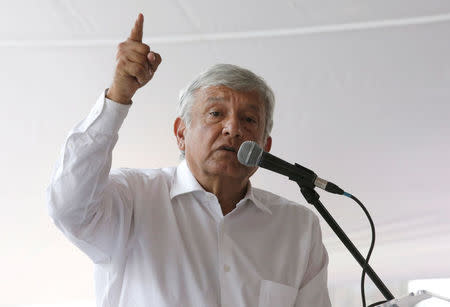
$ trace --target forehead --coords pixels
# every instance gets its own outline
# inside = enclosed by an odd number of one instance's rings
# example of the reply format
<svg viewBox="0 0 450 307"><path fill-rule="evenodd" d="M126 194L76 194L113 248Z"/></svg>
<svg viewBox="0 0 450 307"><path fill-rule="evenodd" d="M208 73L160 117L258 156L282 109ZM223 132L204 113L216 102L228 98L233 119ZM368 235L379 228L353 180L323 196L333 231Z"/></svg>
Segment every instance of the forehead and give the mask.
<svg viewBox="0 0 450 307"><path fill-rule="evenodd" d="M211 87L200 89L196 94L196 105L201 108L206 108L212 105L225 103L230 102L237 102L241 105L247 108L252 109L259 111L264 111L264 104L258 92L256 91L237 91L232 89L225 86L209 86Z"/></svg>

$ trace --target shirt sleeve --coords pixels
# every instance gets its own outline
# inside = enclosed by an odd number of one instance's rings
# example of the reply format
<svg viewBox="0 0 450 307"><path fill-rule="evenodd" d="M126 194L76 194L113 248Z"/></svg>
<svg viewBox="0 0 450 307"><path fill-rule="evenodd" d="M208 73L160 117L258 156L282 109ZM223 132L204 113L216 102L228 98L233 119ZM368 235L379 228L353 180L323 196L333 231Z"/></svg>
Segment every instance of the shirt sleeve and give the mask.
<svg viewBox="0 0 450 307"><path fill-rule="evenodd" d="M58 228L77 246L84 252L96 263L108 263L116 253L124 249L130 234L130 227L132 223L132 194L127 181L126 170L115 170L111 172L112 151L118 139L118 132L128 112L130 105L123 105L105 98L106 90L101 95L87 117L76 125L69 133L62 148L59 159L55 165L50 183L46 190L46 198L49 214Z"/></svg>
<svg viewBox="0 0 450 307"><path fill-rule="evenodd" d="M323 244L320 226L317 216L314 216L314 220L312 230L312 240L308 266L296 298L295 307L307 307L311 306L322 307L331 307L327 284L328 254Z"/></svg>

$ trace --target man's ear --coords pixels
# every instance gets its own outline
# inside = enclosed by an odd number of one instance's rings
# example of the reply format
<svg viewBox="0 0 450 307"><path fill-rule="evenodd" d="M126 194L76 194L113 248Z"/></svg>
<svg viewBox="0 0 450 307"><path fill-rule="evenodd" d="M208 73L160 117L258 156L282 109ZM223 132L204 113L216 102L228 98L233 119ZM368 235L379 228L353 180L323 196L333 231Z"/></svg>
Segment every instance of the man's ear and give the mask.
<svg viewBox="0 0 450 307"><path fill-rule="evenodd" d="M185 136L186 126L183 120L179 117L177 117L174 123L174 133L177 139L177 144L179 149L183 151L185 150Z"/></svg>
<svg viewBox="0 0 450 307"><path fill-rule="evenodd" d="M269 152L271 148L272 144L272 139L270 135L266 140L265 146L264 147L264 151Z"/></svg>

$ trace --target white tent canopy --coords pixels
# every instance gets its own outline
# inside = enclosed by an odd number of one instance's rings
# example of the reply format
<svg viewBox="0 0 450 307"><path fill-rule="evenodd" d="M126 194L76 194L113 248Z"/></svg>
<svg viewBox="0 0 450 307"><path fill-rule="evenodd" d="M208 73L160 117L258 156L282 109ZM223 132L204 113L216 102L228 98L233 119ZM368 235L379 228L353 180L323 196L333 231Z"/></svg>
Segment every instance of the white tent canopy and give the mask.
<svg viewBox="0 0 450 307"><path fill-rule="evenodd" d="M134 103L122 128L113 156L113 167L160 167L178 164L178 152L172 130L179 90L201 71L215 63L232 63L248 68L265 78L276 94L272 153L290 162L296 162L314 170L320 176L334 182L363 201L373 217L377 230L377 241L371 265L389 287L389 280L450 276L450 266L445 262L450 255L450 190L448 186L450 170L450 39L450 1L385 1L208 1L46 1L7 2L0 2L0 71L1 101L0 135L3 142L0 158L3 174L0 178L3 212L0 222L2 277L0 281L2 303L15 303L20 295L27 302L43 302L65 298L85 298L93 295L92 267L87 259L58 232L47 215L44 191L66 135L75 124L86 116L100 94L112 81L117 43L126 39L139 12L144 13L144 42L162 55L163 61L154 79L134 97ZM349 199L321 192L321 200L365 255L370 243L370 228L362 210ZM360 280L360 268L326 224L322 223L324 239L330 255L329 278L331 284ZM307 205L294 183L279 175L260 169L253 178L253 184Z"/></svg>

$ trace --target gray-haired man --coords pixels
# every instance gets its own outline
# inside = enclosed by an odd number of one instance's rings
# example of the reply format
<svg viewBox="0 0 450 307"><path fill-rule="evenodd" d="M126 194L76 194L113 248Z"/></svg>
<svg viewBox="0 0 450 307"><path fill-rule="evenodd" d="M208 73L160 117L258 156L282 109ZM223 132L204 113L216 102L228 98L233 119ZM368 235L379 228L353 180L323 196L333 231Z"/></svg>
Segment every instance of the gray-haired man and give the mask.
<svg viewBox="0 0 450 307"><path fill-rule="evenodd" d="M204 72L186 88L180 97L179 114L174 123L174 131L180 151L185 158L177 168L149 169L111 169L112 150L118 139L118 132L129 110L134 93L151 79L161 61L161 57L142 42L143 17L140 13L129 39L119 45L118 62L112 85L99 99L87 118L74 127L67 138L61 159L56 166L52 180L47 190L49 210L55 223L71 241L86 253L95 263L97 306L182 306L186 307L241 306L278 307L282 306L325 307L330 306L327 285L327 271L328 257L322 242L318 218L308 209L271 193L252 187L249 179L256 169L243 166L238 162L236 153L241 143L248 140L256 141L268 152L273 141L270 136L274 103L273 93L263 80L248 70L232 65L217 65Z"/></svg>

